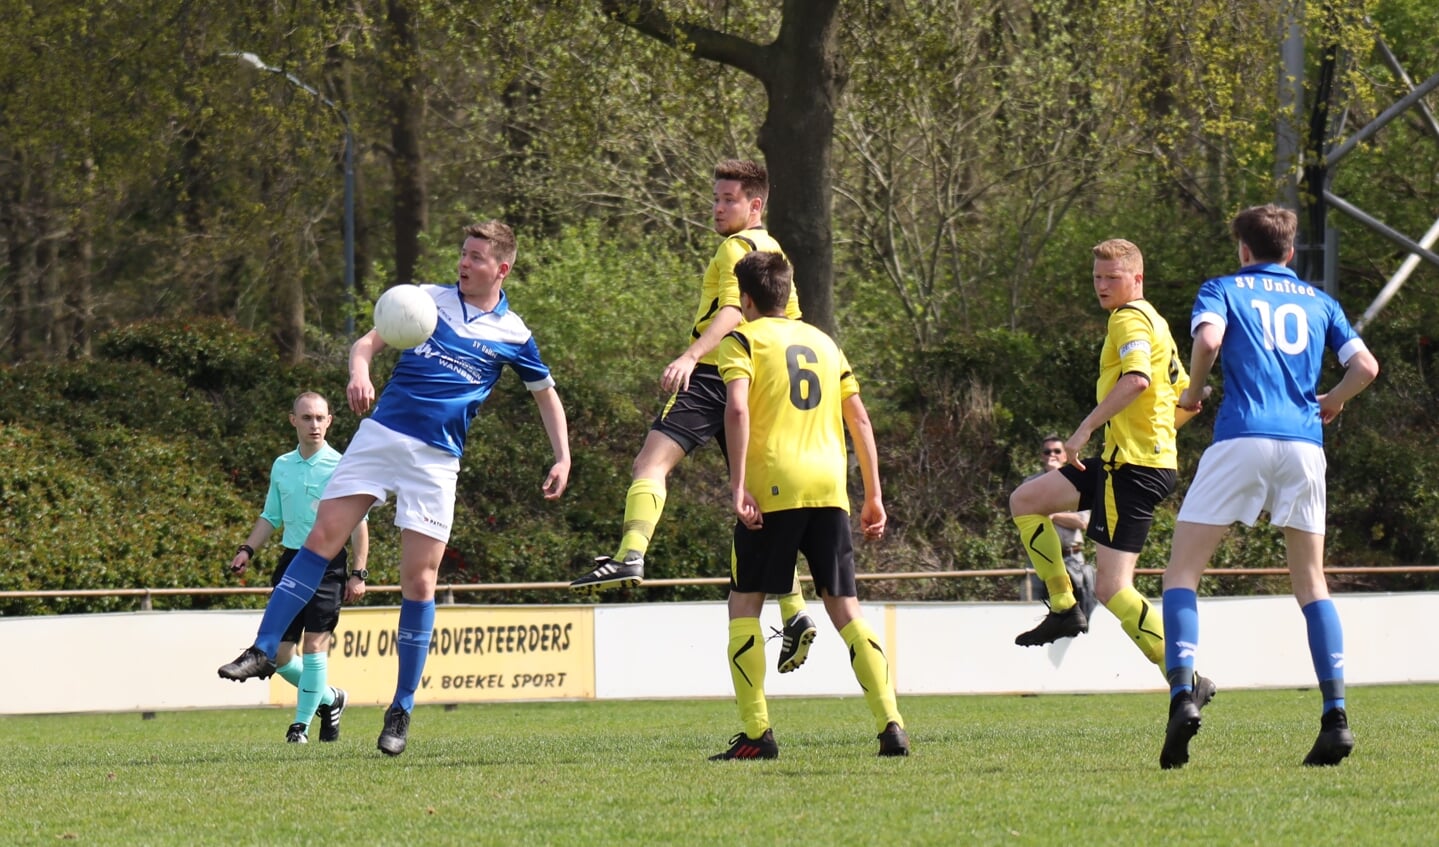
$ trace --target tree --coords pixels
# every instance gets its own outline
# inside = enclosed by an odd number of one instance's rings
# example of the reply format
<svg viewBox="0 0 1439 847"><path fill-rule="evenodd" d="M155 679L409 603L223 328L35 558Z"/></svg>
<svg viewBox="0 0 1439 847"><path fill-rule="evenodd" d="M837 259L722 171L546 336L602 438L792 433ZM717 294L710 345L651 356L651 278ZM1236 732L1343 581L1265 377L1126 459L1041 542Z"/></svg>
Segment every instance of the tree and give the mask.
<svg viewBox="0 0 1439 847"><path fill-rule="evenodd" d="M386 0L386 12L389 46L383 79L389 80L387 98L389 110L391 145L391 168L394 187L393 198L395 270L397 281L405 282L414 281L416 266L420 257L420 240L428 225L428 196L422 143L427 97L421 78L421 47L414 0Z"/></svg>
<svg viewBox="0 0 1439 847"><path fill-rule="evenodd" d="M889 283L889 294L918 349L927 349L956 334L1005 323L1012 328L1033 319L1037 264L1071 208L1092 190L1097 175L1119 158L1121 145L1112 144L1116 122L1103 116L1113 84L1105 84L1094 60L1105 54L1105 35L1097 9L1062 0L891 4L850 12L845 25L845 43L853 71L838 129L838 228L852 238L858 263ZM1044 311L1052 316L1053 304L1043 297Z"/></svg>
<svg viewBox="0 0 1439 847"><path fill-rule="evenodd" d="M832 158L835 118L846 77L838 46L839 0L784 0L776 39L766 43L704 25L691 18L673 15L655 0L600 0L600 9L619 23L692 55L733 67L761 81L768 97L767 109L757 142L772 176L768 222L796 267L796 282L806 320L828 331L834 331L832 203Z"/></svg>

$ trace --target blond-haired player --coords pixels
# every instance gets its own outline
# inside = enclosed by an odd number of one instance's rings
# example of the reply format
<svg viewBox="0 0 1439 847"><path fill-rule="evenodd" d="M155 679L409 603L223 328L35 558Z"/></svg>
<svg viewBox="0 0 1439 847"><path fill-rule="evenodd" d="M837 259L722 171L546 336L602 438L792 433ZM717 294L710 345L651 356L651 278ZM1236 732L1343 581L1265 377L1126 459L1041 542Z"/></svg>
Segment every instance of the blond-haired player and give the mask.
<svg viewBox="0 0 1439 847"><path fill-rule="evenodd" d="M1164 671L1164 634L1160 616L1133 585L1134 570L1151 526L1155 507L1175 490L1177 482L1176 429L1200 410L1179 410L1176 400L1190 382L1167 322L1143 296L1144 265L1140 249L1130 241L1112 238L1093 247L1093 283L1099 305L1110 312L1096 387L1096 405L1064 443L1069 463L1022 484L1011 494L1010 507L1024 549L1049 591L1049 612L1039 625L1014 639L1019 646L1038 646L1088 631L1088 620L1077 602L1063 561L1060 541L1049 516L1057 512L1090 510L1087 536L1096 543L1097 598L1113 613L1144 656ZM1207 703L1217 690L1211 681L1195 674L1196 702ZM1095 433L1102 431L1103 441L1099 454L1080 458Z"/></svg>

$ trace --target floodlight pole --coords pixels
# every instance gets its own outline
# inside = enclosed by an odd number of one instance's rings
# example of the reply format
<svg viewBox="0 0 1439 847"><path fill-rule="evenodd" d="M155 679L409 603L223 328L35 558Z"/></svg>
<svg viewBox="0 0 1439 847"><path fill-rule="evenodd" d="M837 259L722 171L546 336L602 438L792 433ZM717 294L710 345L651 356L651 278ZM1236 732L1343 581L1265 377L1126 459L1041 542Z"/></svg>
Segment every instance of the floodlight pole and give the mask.
<svg viewBox="0 0 1439 847"><path fill-rule="evenodd" d="M346 301L346 319L345 324L347 338L353 340L355 332L355 299L356 295L355 264L355 193L354 138L349 117L339 105L289 72L267 64L253 52L227 52L222 55L234 58L259 70L281 75L290 83L315 97L338 116L342 124L344 133L343 166L344 170L343 201L344 281Z"/></svg>

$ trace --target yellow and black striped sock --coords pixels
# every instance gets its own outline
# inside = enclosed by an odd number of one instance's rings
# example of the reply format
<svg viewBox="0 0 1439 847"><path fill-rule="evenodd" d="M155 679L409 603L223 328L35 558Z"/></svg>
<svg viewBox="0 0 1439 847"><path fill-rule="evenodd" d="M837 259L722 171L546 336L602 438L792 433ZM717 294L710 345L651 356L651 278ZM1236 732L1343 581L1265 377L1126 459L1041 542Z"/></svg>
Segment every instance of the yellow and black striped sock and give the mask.
<svg viewBox="0 0 1439 847"><path fill-rule="evenodd" d="M633 480L627 492L622 536L619 548L615 555L617 559L622 557L626 551L631 550L644 554L647 550L650 541L664 508L666 497L666 486L663 480L639 478Z"/></svg>
<svg viewBox="0 0 1439 847"><path fill-rule="evenodd" d="M1049 604L1052 611L1065 612L1076 604L1071 580L1065 567L1059 538L1050 519L1043 515L1020 515L1013 518L1021 536L1022 545L1039 577L1043 580L1049 593Z"/></svg>
<svg viewBox="0 0 1439 847"><path fill-rule="evenodd" d="M745 733L749 738L757 738L770 727L764 690L766 663L763 636L759 619L755 617L744 617L730 620L727 659Z"/></svg>
<svg viewBox="0 0 1439 847"><path fill-rule="evenodd" d="M1139 592L1131 586L1121 590L1104 605L1119 619L1122 627L1146 657L1163 671L1165 642L1162 618Z"/></svg>
<svg viewBox="0 0 1439 847"><path fill-rule="evenodd" d="M806 610L806 602L802 590L797 570L796 570L791 593L779 596L778 601L783 621L786 623L797 614Z"/></svg>
<svg viewBox="0 0 1439 847"><path fill-rule="evenodd" d="M865 699L875 719L877 732L883 732L887 724L892 721L903 725L903 720L898 711L893 681L887 659L874 632L863 618L855 618L841 630L840 634L849 650L852 668L857 679L863 690Z"/></svg>

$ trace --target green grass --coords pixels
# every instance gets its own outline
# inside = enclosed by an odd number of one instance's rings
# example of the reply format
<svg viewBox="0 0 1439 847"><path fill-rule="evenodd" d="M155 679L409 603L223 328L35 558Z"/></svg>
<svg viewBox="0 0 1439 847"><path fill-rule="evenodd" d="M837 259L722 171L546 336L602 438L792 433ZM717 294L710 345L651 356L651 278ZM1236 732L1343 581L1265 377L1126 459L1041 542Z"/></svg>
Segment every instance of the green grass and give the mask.
<svg viewBox="0 0 1439 847"><path fill-rule="evenodd" d="M1188 768L1165 773L1156 765L1165 719L1162 695L911 697L900 699L915 749L908 760L880 760L867 710L860 699L775 699L770 706L782 752L779 761L709 763L738 725L734 706L722 701L548 703L419 708L405 755L389 760L373 749L382 714L377 708L347 710L340 743L285 745L286 710L162 712L151 721L134 714L0 718L0 844L313 844L327 846L391 844L789 844L806 845L1021 844L1430 844L1439 839L1437 686L1351 687L1349 704L1357 741L1356 753L1339 768L1310 769L1298 765L1317 732L1319 701L1316 691L1223 691L1208 710Z"/></svg>

